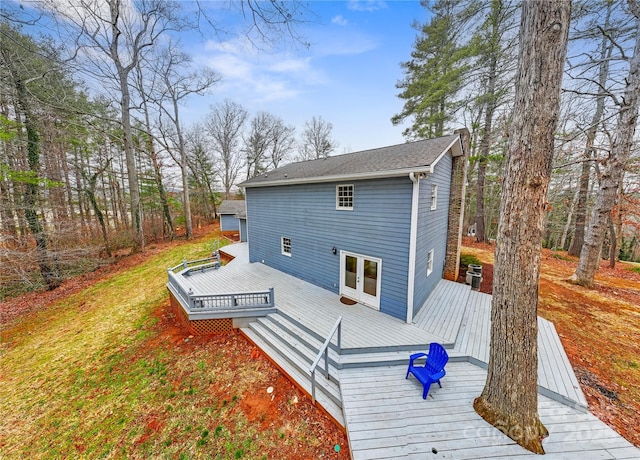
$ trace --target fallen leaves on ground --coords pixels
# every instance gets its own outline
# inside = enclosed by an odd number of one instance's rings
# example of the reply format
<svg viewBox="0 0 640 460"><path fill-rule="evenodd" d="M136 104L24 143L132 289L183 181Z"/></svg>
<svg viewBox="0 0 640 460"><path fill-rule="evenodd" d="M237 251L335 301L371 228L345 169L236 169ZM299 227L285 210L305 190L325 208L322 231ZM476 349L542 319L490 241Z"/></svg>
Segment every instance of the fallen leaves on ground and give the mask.
<svg viewBox="0 0 640 460"><path fill-rule="evenodd" d="M577 258L569 256L563 251L554 251L543 249L538 314L544 318L553 322L589 404L590 411L635 445L640 447L640 423L637 418L640 411L640 274L628 269L634 265L618 262L615 268L608 268L608 261L603 261L596 275L596 287L591 289L571 284L566 280L574 273L577 263ZM494 245L474 243L471 239L465 239L463 251L477 256L483 263L483 282L481 288L483 292L491 293L492 277L484 275L492 272Z"/></svg>

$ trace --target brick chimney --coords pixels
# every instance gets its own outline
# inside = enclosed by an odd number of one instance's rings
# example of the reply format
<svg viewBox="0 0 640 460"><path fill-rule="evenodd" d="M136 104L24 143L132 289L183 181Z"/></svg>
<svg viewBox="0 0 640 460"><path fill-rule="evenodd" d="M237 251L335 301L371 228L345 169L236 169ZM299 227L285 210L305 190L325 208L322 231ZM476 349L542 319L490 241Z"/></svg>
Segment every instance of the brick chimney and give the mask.
<svg viewBox="0 0 640 460"><path fill-rule="evenodd" d="M444 272L443 277L448 280L456 281L459 275L460 263L459 263L461 248L465 198L465 190L467 178L467 167L469 154L470 134L467 128L462 128L454 132L459 134L463 153L462 155L453 157L451 184L449 200L449 208L447 238Z"/></svg>

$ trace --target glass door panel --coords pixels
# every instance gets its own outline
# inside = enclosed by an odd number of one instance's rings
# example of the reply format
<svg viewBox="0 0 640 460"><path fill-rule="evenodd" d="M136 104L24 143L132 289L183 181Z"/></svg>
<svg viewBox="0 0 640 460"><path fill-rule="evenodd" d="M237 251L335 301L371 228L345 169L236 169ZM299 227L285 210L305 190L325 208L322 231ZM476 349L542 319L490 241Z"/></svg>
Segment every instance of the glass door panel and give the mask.
<svg viewBox="0 0 640 460"><path fill-rule="evenodd" d="M352 289L357 289L357 271L358 259L359 258L347 255L345 261L345 272L344 285Z"/></svg>
<svg viewBox="0 0 640 460"><path fill-rule="evenodd" d="M380 309L381 266L382 259L374 258L357 254L341 251L340 284L340 294L358 302L362 303L375 309Z"/></svg>
<svg viewBox="0 0 640 460"><path fill-rule="evenodd" d="M364 284L363 289L364 293L375 297L377 293L378 263L372 260L364 259Z"/></svg>

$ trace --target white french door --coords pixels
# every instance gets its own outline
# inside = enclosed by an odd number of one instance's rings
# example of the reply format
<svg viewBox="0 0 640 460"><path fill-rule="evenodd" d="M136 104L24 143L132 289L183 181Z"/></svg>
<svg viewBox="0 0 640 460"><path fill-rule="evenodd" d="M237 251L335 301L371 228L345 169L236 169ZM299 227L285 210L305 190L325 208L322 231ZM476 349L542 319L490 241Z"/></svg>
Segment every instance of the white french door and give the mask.
<svg viewBox="0 0 640 460"><path fill-rule="evenodd" d="M340 253L341 260L340 271L341 282L340 283L340 294L377 310L381 309L380 308L381 266L382 260L380 259L348 252L342 250Z"/></svg>

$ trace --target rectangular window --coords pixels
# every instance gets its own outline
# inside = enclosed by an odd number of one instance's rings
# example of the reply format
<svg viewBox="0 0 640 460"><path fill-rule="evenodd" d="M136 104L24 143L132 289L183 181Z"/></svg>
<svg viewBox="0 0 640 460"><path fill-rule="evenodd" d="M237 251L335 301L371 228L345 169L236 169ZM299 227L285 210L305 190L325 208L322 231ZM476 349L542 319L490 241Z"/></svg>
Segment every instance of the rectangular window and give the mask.
<svg viewBox="0 0 640 460"><path fill-rule="evenodd" d="M341 210L353 210L354 186L352 185L337 185L336 188L336 209Z"/></svg>
<svg viewBox="0 0 640 460"><path fill-rule="evenodd" d="M437 186L436 184L432 184L431 189L431 210L436 210L437 206Z"/></svg>
<svg viewBox="0 0 640 460"><path fill-rule="evenodd" d="M291 257L292 253L291 239L287 237L281 237L281 253L286 256Z"/></svg>
<svg viewBox="0 0 640 460"><path fill-rule="evenodd" d="M427 271L426 273L427 277L431 274L433 270L434 255L434 251L433 249L428 252L427 257Z"/></svg>

